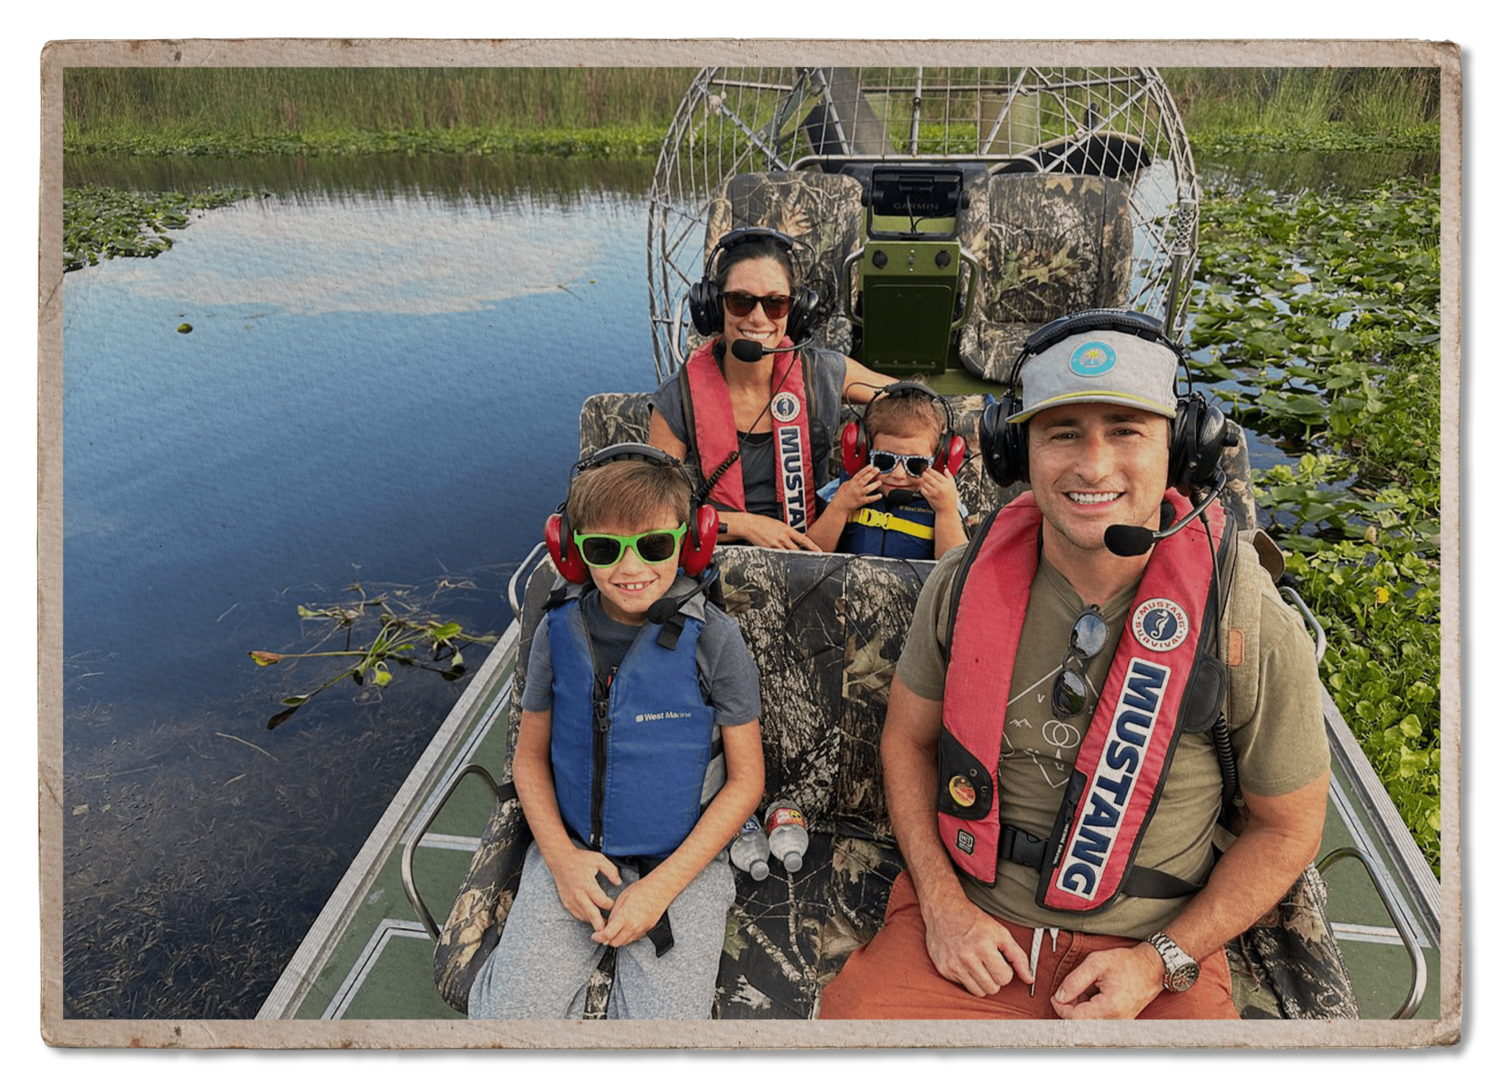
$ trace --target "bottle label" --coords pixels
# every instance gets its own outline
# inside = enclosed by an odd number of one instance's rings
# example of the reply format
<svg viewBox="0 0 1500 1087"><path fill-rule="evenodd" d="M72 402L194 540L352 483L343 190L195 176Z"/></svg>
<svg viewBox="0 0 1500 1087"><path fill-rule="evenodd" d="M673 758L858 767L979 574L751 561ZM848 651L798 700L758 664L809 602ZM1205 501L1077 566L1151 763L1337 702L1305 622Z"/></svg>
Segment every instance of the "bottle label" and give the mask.
<svg viewBox="0 0 1500 1087"><path fill-rule="evenodd" d="M805 818L799 809L791 807L784 806L775 809L767 815L767 831L786 825L806 826Z"/></svg>
<svg viewBox="0 0 1500 1087"><path fill-rule="evenodd" d="M740 831L741 836L761 833L762 829L758 819L752 814L744 823Z"/></svg>

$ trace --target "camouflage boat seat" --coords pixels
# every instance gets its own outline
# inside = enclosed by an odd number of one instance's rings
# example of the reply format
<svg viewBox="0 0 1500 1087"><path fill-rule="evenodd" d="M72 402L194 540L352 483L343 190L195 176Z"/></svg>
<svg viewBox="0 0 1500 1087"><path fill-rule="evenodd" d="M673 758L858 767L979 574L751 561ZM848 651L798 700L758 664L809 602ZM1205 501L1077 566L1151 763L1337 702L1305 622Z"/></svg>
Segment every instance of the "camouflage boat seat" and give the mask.
<svg viewBox="0 0 1500 1087"><path fill-rule="evenodd" d="M988 179L987 239L972 249L984 267L982 294L976 305L978 348L961 351L962 363L975 375L996 382L1006 381L1013 361L1026 337L1048 321L1086 308L1126 306L1129 296L1133 249L1128 183L1096 176L1021 173L995 175Z"/></svg>
<svg viewBox="0 0 1500 1087"><path fill-rule="evenodd" d="M608 445L619 442L646 442L649 431L650 393L602 393L587 397L580 411L580 457L585 457ZM980 422L985 404L982 394L949 397L954 414L956 432L965 439L971 458L957 476L959 492L972 524L977 524L983 515L1020 491L1020 486L1002 492L984 472L978 458ZM838 434L833 436L829 478L835 478L840 470ZM854 409L844 406L840 427L856 418Z"/></svg>
<svg viewBox="0 0 1500 1087"><path fill-rule="evenodd" d="M878 744L890 683L918 592L933 563L729 546L719 556L727 611L737 619L762 673L766 800L785 795L799 801L807 817L811 841L802 870L791 876L777 862L764 882L736 870L738 896L727 921L715 1006L719 1018L806 1018L815 1014L821 991L851 952L878 932L892 881L902 868L885 807ZM1245 1017L1354 1017L1357 1009L1326 913L1326 889L1315 868L1309 869L1274 911L1229 947L1236 1002ZM474 976L501 936L529 835L518 803L503 791L435 950L436 987L451 1007L464 1012ZM511 750L518 728L527 649L555 577L545 565L530 580L523 614L516 690L508 725ZM586 1015L603 1017L613 976L613 956L607 952L591 983Z"/></svg>
<svg viewBox="0 0 1500 1087"><path fill-rule="evenodd" d="M720 1018L805 1018L814 1014L822 990L852 950L868 941L880 927L890 886L902 867L885 808L878 744L889 689L918 593L934 563L725 546L718 554L726 610L737 620L762 673L766 801L788 795L801 804L809 822L810 844L802 870L791 876L773 860L771 876L760 883L737 871L737 900L728 918L715 1011ZM1309 868L1276 908L1228 947L1237 1004L1246 1018L1354 1017L1358 1011L1326 912L1327 892L1316 868ZM473 978L501 936L529 836L514 792L504 788L438 942L433 965L438 992L453 1008L465 1012ZM613 442L645 439L649 398L644 394L601 394L587 399L580 417L580 456ZM523 610L507 750L514 750L529 645L555 579L549 564L530 578ZM1227 496L1241 523L1254 523L1248 488L1248 459L1242 445ZM613 956L607 952L591 984L587 1015L603 1017L613 973ZM960 430L977 446L978 396L954 399ZM987 492L964 492L972 511L988 510L997 494L986 478Z"/></svg>
<svg viewBox="0 0 1500 1087"><path fill-rule="evenodd" d="M737 175L724 182L709 202L705 232L705 261L722 236L737 227L758 226L776 229L801 243L793 258L802 285L817 292L819 300L808 332L819 345L849 353L852 345L852 327L842 308L839 282L844 258L858 247L862 228L861 185L852 177L814 172L774 172ZM689 342L695 346L702 338L691 332Z"/></svg>

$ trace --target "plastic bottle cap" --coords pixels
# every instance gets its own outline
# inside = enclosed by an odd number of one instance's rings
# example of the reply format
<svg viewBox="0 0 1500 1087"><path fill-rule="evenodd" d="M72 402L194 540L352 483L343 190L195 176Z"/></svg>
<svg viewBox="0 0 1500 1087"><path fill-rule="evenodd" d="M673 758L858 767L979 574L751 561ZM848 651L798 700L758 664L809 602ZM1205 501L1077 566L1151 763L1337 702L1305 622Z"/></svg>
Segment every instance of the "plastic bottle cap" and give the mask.
<svg viewBox="0 0 1500 1087"><path fill-rule="evenodd" d="M769 873L769 865L763 860L757 860L751 865L750 873L757 882L766 879Z"/></svg>
<svg viewBox="0 0 1500 1087"><path fill-rule="evenodd" d="M799 871L802 866L802 854L795 852L788 852L783 859L783 864L788 872L793 873Z"/></svg>

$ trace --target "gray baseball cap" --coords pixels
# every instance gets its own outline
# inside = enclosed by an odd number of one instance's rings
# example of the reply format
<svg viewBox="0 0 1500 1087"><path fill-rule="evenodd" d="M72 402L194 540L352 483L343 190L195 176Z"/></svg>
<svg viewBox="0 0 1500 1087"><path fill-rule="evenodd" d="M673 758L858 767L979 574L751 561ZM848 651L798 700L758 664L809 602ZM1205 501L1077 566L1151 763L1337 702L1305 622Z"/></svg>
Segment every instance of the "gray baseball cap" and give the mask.
<svg viewBox="0 0 1500 1087"><path fill-rule="evenodd" d="M1177 355L1166 346L1128 333L1095 330L1068 337L1023 363L1021 371L1021 398L1024 409L1011 415L1006 422L1021 423L1042 411L1069 403L1102 402L1134 407L1171 418L1176 416L1175 378L1178 362Z"/></svg>

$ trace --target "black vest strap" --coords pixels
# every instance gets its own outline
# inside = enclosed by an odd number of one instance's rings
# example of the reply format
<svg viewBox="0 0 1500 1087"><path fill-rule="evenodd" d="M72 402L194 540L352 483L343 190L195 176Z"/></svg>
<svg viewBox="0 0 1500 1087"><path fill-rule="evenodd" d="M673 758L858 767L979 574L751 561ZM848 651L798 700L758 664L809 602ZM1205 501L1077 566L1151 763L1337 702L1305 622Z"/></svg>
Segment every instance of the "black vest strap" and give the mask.
<svg viewBox="0 0 1500 1087"><path fill-rule="evenodd" d="M1195 884L1158 870L1138 865L1132 868L1124 883L1123 893L1131 897L1158 899L1171 899L1197 894L1206 884ZM1046 844L1045 840L1010 825L1003 825L1000 834L999 858L1039 871L1043 868Z"/></svg>

